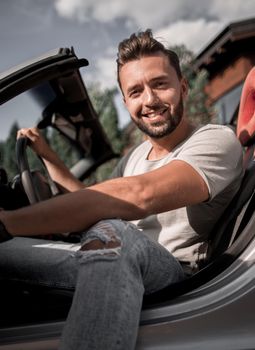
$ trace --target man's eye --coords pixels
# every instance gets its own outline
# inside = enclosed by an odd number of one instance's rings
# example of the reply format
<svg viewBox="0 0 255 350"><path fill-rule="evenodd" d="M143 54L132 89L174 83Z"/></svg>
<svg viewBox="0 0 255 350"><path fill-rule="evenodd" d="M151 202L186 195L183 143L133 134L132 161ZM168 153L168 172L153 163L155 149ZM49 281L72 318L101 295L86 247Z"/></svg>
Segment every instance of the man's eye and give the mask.
<svg viewBox="0 0 255 350"><path fill-rule="evenodd" d="M160 81L156 83L156 86L160 88L161 87L167 86L166 85L166 83L162 81Z"/></svg>
<svg viewBox="0 0 255 350"><path fill-rule="evenodd" d="M139 91L138 90L134 90L130 92L129 96L134 98L138 96L139 95Z"/></svg>

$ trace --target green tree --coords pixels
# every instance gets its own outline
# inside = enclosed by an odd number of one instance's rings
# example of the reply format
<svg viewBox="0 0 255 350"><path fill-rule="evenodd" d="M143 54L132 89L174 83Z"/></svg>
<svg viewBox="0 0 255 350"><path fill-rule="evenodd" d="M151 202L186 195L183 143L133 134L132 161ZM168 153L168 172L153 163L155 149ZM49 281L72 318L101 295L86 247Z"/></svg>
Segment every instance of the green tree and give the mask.
<svg viewBox="0 0 255 350"><path fill-rule="evenodd" d="M123 143L121 131L119 127L117 110L115 106L114 99L117 92L117 88L109 89L101 89L98 84L93 84L95 85L90 86L89 91L90 97L93 105L99 117L100 123L101 123L106 134L112 145L113 149L115 153L120 153L123 148Z"/></svg>
<svg viewBox="0 0 255 350"><path fill-rule="evenodd" d="M70 168L71 167L79 160L79 156L78 152L70 142L62 135L56 129L52 129L47 132L46 137L46 138L50 145L55 151L63 162L64 162L66 166Z"/></svg>
<svg viewBox="0 0 255 350"><path fill-rule="evenodd" d="M2 141L0 141L0 167L3 167L3 161L4 147L4 142Z"/></svg>
<svg viewBox="0 0 255 350"><path fill-rule="evenodd" d="M98 84L94 84L89 87L88 91L93 105L99 117L100 122L116 154L121 154L123 149L124 143L124 139L121 131L119 127L117 110L114 102L114 98L117 93L117 89L102 89ZM89 180L91 182L99 182L104 180L108 178L117 162L118 158L112 160L107 162L98 168L97 170Z"/></svg>
<svg viewBox="0 0 255 350"><path fill-rule="evenodd" d="M1 160L2 166L6 171L8 175L8 178L11 179L16 175L18 174L18 170L15 151L16 143L17 131L19 130L19 126L17 122L15 122L12 126L10 130L9 134L5 142L2 142L1 147Z"/></svg>
<svg viewBox="0 0 255 350"><path fill-rule="evenodd" d="M205 91L208 75L206 70L195 71L194 66L195 56L193 52L187 49L185 45L178 45L170 48L172 50L176 52L179 57L180 61L181 68L183 75L187 80L189 87L189 91L185 106L188 118L189 118L197 125L205 124L212 121L214 114L213 110L209 104L209 98Z"/></svg>

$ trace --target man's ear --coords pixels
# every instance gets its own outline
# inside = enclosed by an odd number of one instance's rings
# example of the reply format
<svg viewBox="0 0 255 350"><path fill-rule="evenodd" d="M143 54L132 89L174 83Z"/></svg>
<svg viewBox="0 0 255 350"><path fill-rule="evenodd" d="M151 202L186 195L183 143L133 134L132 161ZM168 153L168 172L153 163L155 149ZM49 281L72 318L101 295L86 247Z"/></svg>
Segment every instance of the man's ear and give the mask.
<svg viewBox="0 0 255 350"><path fill-rule="evenodd" d="M122 91L122 100L125 107L127 108L127 103L124 95Z"/></svg>
<svg viewBox="0 0 255 350"><path fill-rule="evenodd" d="M189 88L188 85L187 79L186 78L182 78L181 81L181 89L182 97L185 99L187 97Z"/></svg>
<svg viewBox="0 0 255 350"><path fill-rule="evenodd" d="M126 105L126 102L124 94L121 87L120 82L119 84L119 91L122 97L122 100L125 105Z"/></svg>

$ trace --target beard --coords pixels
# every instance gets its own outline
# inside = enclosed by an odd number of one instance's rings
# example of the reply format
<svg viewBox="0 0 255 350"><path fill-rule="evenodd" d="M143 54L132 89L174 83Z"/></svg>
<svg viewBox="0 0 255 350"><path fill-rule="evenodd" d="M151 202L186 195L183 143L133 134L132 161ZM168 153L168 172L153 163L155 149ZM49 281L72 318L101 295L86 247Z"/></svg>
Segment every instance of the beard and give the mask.
<svg viewBox="0 0 255 350"><path fill-rule="evenodd" d="M132 118L133 121L140 130L145 134L151 138L155 138L157 139L162 138L169 135L170 134L175 130L180 123L183 117L184 108L183 106L183 102L182 95L178 104L174 109L172 114L169 110L169 116L166 120L158 122L152 123L149 125L145 123L142 119L136 119ZM161 106L157 106L159 107L154 109L156 110L154 111L158 110L163 107Z"/></svg>

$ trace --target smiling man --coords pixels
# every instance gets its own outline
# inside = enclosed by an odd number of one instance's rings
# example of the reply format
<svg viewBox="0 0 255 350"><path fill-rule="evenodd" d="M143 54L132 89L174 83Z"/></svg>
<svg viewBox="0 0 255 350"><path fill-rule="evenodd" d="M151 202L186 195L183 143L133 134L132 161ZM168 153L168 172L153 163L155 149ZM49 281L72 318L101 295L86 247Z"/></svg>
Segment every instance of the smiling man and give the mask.
<svg viewBox="0 0 255 350"><path fill-rule="evenodd" d="M159 139L168 136L174 131L181 121L183 117L183 99L187 91L186 81L178 75L174 67L170 66L168 57L159 51L150 56L140 58L140 60L130 61L128 64L124 65L119 73L122 80L122 89L126 105L131 115L132 119L139 128L152 139Z"/></svg>
<svg viewBox="0 0 255 350"><path fill-rule="evenodd" d="M117 62L119 83L125 104L134 122L148 138L121 160L110 180L87 188L74 177L47 144L36 128L22 129L18 134L28 137L35 152L42 157L54 181L66 189L69 193L22 209L0 212L1 227L0 264L3 277L64 288L75 288L74 298L62 336L61 349L133 349L135 345L143 296L160 289L171 283L184 279L185 275L197 271L206 254L210 232L239 187L242 176L242 149L232 130L223 126L211 125L195 128L187 119L183 107L187 92L187 84L181 73L178 57L152 37L151 30L132 35L120 43ZM50 241L29 237L40 235L79 231L80 242L75 245L54 244Z"/></svg>

